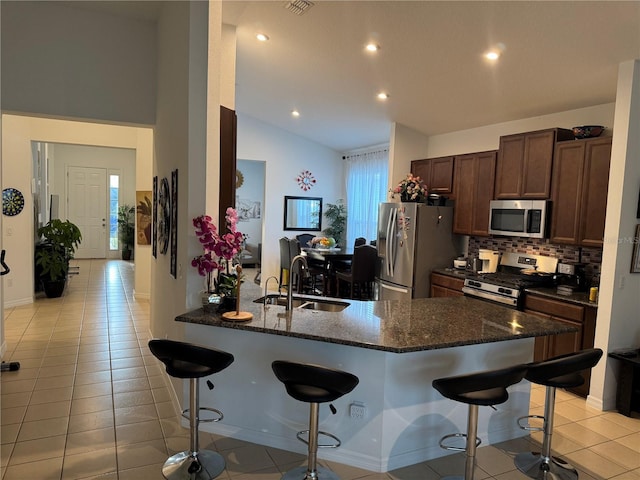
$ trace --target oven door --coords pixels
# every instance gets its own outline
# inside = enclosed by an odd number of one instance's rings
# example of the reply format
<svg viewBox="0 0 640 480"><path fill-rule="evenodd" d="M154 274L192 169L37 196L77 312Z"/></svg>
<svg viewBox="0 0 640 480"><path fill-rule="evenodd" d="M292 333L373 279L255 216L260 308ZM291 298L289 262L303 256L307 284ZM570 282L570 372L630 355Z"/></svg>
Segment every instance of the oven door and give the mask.
<svg viewBox="0 0 640 480"><path fill-rule="evenodd" d="M463 295L494 303L513 309L518 309L520 305L519 299L520 295L516 297L501 294L498 292L487 291L472 285L468 285L465 281L465 285L462 289Z"/></svg>

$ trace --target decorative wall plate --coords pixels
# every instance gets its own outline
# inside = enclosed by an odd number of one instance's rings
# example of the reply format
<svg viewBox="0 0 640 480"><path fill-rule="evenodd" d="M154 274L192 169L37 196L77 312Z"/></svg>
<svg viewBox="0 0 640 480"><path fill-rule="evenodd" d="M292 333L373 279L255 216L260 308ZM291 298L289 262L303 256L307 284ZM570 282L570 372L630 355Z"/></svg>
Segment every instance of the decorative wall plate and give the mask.
<svg viewBox="0 0 640 480"><path fill-rule="evenodd" d="M171 217L170 192L168 180L166 177L161 179L158 195L158 249L161 254L166 254L168 248L170 236Z"/></svg>
<svg viewBox="0 0 640 480"><path fill-rule="evenodd" d="M240 170L236 170L236 188L240 188L243 185L244 181L244 176Z"/></svg>
<svg viewBox="0 0 640 480"><path fill-rule="evenodd" d="M296 180L298 184L303 191L307 191L311 189L311 188L316 182L315 178L311 172L307 170L303 170L298 176Z"/></svg>
<svg viewBox="0 0 640 480"><path fill-rule="evenodd" d="M22 193L18 190L14 188L7 188L2 191L3 209L3 214L7 216L14 216L19 214L23 210L25 201Z"/></svg>

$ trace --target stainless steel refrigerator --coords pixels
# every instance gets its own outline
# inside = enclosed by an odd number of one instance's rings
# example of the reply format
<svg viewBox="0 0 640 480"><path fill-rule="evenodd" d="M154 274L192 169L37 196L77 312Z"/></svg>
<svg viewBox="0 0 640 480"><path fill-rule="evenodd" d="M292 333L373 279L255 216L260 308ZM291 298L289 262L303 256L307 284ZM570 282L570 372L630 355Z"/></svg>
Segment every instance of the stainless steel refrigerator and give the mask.
<svg viewBox="0 0 640 480"><path fill-rule="evenodd" d="M381 203L379 207L377 245L379 261L378 286L378 296L380 300L422 298L430 296L430 274L433 269L451 267L453 260L462 253L462 237L452 234L453 207L436 206L414 203Z"/></svg>

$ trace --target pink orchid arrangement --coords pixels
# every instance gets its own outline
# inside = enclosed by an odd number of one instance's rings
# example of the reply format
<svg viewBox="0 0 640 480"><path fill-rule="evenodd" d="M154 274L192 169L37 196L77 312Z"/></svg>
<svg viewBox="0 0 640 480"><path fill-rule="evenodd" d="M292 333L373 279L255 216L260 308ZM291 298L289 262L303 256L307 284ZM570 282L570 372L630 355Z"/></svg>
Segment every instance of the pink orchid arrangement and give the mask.
<svg viewBox="0 0 640 480"><path fill-rule="evenodd" d="M237 230L238 215L235 209L229 207L226 211L225 220L228 233L220 234L209 215L202 215L193 219L193 224L196 230L196 234L203 248L204 253L194 258L191 263L198 271L199 275L207 277L207 289L210 290L212 273L217 270L219 274L225 269L227 276L232 275L231 268L234 259L241 253L245 240L245 236Z"/></svg>

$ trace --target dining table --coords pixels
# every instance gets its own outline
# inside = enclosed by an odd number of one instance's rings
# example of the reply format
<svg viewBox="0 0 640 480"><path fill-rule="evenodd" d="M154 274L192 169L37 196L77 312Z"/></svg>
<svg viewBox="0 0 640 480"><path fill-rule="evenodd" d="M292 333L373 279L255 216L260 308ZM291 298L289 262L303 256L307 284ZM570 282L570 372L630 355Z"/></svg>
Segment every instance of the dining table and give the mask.
<svg viewBox="0 0 640 480"><path fill-rule="evenodd" d="M354 248L352 245L351 247L333 247L329 248L309 247L305 247L301 249L303 254L310 259L322 264L323 271L326 276L325 282L325 292L323 292L325 296L337 296L337 289L335 274L337 270L348 268L353 258Z"/></svg>

